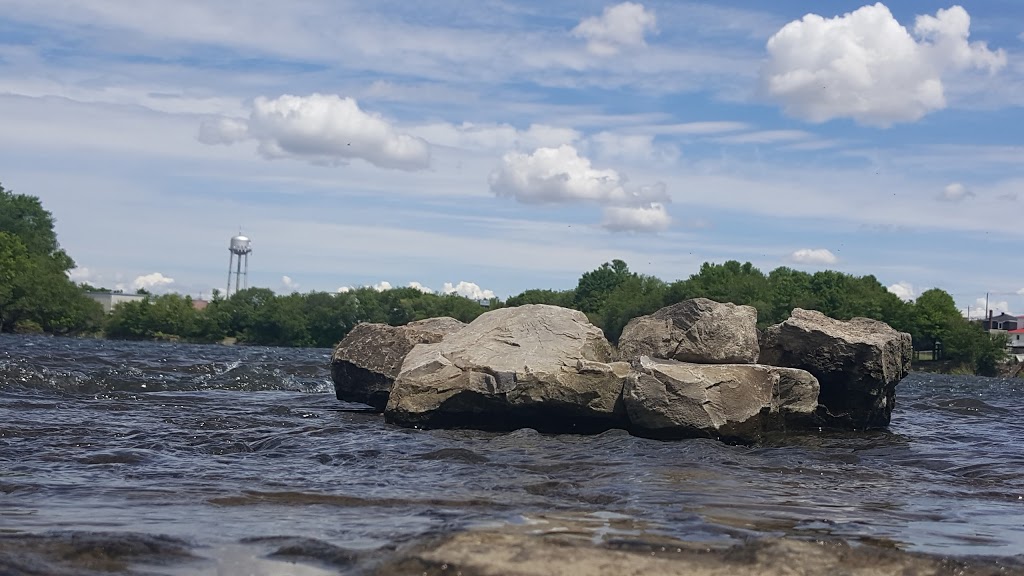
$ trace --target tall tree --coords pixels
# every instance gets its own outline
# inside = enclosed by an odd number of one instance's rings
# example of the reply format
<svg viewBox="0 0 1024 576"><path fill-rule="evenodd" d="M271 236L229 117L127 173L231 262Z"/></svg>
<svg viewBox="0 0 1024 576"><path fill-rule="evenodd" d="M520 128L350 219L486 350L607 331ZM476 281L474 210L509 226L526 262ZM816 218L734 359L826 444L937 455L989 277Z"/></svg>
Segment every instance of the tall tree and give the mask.
<svg viewBox="0 0 1024 576"><path fill-rule="evenodd" d="M609 295L621 284L632 275L629 270L628 266L624 261L616 259L610 263L606 262L596 269L583 274L579 280L574 297L575 308L589 314L595 314L601 311Z"/></svg>
<svg viewBox="0 0 1024 576"><path fill-rule="evenodd" d="M59 334L96 330L103 315L99 304L88 299L80 288L70 281L65 273L75 266L73 260L58 246L52 214L43 208L38 198L14 193L0 186L0 233L4 234L0 242L0 258L4 267L0 280L0 331L44 331Z"/></svg>

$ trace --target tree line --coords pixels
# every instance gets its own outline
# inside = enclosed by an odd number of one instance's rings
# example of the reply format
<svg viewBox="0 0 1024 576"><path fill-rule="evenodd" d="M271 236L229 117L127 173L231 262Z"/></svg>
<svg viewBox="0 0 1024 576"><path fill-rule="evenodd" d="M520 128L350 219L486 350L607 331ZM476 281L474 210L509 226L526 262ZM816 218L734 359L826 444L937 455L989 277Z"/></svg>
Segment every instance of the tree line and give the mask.
<svg viewBox="0 0 1024 576"><path fill-rule="evenodd" d="M366 287L343 293L314 292L279 296L267 288L249 288L224 299L218 292L204 309L196 310L190 297L173 294L146 295L144 299L118 305L110 314L104 314L99 304L84 295L88 285L76 285L66 276L75 263L58 245L52 215L43 208L38 198L11 193L0 186L0 331L102 336L123 339L153 339L219 342L229 337L242 344L331 347L361 321L399 325L430 317L451 316L467 323L491 308L539 303L579 309L615 343L629 319L696 296L755 307L761 328L786 320L793 308L814 309L839 320L860 316L881 320L912 335L916 350L933 350L941 344L946 359L974 373L993 374L1005 359L1005 338L988 334L980 325L963 318L949 293L931 288L909 303L888 291L874 276L855 276L831 270L809 273L781 266L765 274L748 262L707 263L685 280L666 282L653 276L633 273L625 262L615 259L581 275L573 290L530 289L503 302L496 299L483 303L456 295L439 295L408 287L381 291Z"/></svg>

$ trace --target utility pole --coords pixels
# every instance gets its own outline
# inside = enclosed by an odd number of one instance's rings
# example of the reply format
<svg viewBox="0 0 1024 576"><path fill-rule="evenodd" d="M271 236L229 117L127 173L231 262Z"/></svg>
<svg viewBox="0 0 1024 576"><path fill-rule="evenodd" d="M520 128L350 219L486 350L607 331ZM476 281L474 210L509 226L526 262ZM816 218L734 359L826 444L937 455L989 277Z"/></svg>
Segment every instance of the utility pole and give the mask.
<svg viewBox="0 0 1024 576"><path fill-rule="evenodd" d="M989 306L989 294L990 293L986 292L986 303L985 318L988 318L990 313Z"/></svg>

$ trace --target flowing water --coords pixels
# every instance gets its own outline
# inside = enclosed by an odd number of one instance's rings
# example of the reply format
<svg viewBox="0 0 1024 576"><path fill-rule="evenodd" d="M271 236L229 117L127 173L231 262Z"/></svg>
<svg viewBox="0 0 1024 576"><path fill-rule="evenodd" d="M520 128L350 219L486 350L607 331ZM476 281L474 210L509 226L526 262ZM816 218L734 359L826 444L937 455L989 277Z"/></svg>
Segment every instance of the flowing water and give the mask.
<svg viewBox="0 0 1024 576"><path fill-rule="evenodd" d="M385 424L382 417L336 399L329 379L329 350L255 348L0 336L0 574L82 574L128 569L150 574L322 574L360 571L407 543L468 528L526 524L540 517L565 519L590 528L595 540L612 533L645 533L694 541L731 542L752 536L835 537L948 556L1014 556L1024 552L1024 381L914 374L900 383L891 429L873 433L788 435L753 446L732 446L709 440L659 442L612 431L592 436L548 436L526 429L508 433L404 429Z"/></svg>

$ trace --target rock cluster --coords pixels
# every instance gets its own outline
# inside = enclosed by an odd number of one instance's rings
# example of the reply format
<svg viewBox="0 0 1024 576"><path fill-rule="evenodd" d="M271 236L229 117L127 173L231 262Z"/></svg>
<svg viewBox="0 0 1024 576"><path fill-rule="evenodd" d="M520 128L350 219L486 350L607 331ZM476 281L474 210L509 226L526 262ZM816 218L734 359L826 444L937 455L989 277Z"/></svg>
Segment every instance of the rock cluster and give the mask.
<svg viewBox="0 0 1024 576"><path fill-rule="evenodd" d="M488 311L468 325L449 318L427 320L400 327L372 324L358 325L336 348L332 357L332 374L340 400L365 403L384 413L387 422L409 427L505 430L528 427L544 432L592 433L616 427L654 438L712 437L738 441L754 440L769 432L832 427L850 429L886 427L895 401L895 386L908 372L911 353L910 336L877 321L860 318L842 322L813 311L795 310L789 320L768 328L759 344L755 308L698 299L684 301L631 321L624 329L616 350L582 312L553 306L532 305Z"/></svg>

